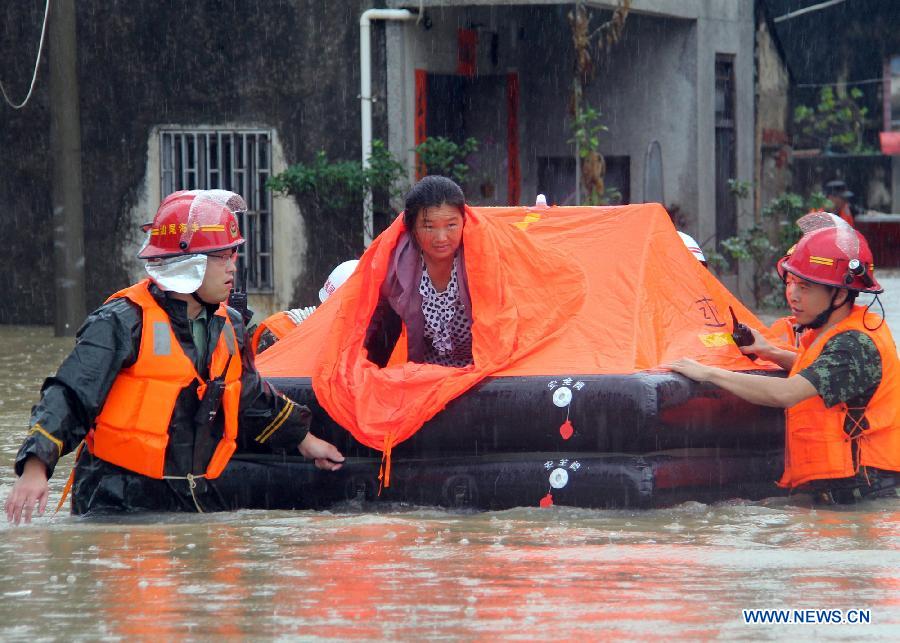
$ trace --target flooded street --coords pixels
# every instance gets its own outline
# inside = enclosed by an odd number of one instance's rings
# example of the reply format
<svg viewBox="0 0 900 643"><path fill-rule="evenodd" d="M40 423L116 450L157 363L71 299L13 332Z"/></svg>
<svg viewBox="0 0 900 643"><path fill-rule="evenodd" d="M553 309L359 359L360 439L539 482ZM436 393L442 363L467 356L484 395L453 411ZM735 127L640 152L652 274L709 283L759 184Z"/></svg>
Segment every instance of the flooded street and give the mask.
<svg viewBox="0 0 900 643"><path fill-rule="evenodd" d="M900 500L871 501L850 509L814 509L804 496L751 503L738 500L715 505L691 503L654 511L590 511L559 507L464 514L425 509L373 513L244 511L231 514L131 516L104 520L71 518L64 510L50 518L71 464L69 455L52 480L48 514L26 527L0 526L0 640L73 639L260 637L389 640L444 639L688 639L897 640L900 635ZM0 326L0 457L0 493L5 501L14 478L11 465L43 378L54 370L71 346L71 339L54 339L49 328ZM744 624L742 609L870 610L869 624Z"/></svg>

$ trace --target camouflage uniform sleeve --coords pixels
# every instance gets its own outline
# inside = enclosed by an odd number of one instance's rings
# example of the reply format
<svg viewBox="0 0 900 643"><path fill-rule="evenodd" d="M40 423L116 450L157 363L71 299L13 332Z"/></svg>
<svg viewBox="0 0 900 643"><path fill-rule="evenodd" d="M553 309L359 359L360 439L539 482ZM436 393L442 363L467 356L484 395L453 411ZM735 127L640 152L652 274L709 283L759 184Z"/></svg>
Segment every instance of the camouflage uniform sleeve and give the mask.
<svg viewBox="0 0 900 643"><path fill-rule="evenodd" d="M872 339L864 333L857 331L849 331L838 334L829 340L815 361L799 373L813 385L828 407L844 402L851 406L864 406L874 393L882 378L882 366L880 354Z"/></svg>

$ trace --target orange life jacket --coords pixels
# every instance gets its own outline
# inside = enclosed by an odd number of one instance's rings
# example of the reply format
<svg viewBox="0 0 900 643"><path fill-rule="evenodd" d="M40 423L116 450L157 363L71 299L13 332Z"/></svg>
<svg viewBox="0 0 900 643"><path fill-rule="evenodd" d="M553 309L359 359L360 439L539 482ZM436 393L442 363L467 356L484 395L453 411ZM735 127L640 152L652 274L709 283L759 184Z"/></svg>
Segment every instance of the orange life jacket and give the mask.
<svg viewBox="0 0 900 643"><path fill-rule="evenodd" d="M786 409L786 432L785 471L778 484L783 487L796 487L811 480L845 478L855 475L861 465L900 472L900 361L895 344L887 324L883 323L874 331L865 327L877 327L882 318L867 312L863 306L854 306L850 316L819 333L813 331L805 333L801 339L803 348L789 375L793 376L808 366L818 357L828 340L842 332L854 330L864 333L872 339L880 354L882 365L882 380L863 413L870 427L864 431L857 429L849 435L843 430L849 407L844 402L828 408L821 397L817 395ZM854 463L852 442L857 444L857 457Z"/></svg>
<svg viewBox="0 0 900 643"><path fill-rule="evenodd" d="M799 345L799 337L795 329L796 319L792 316L776 319L769 328L770 332L776 336L778 340L782 343L783 347L791 349L797 352Z"/></svg>
<svg viewBox="0 0 900 643"><path fill-rule="evenodd" d="M288 315L286 311L280 311L268 317L259 324L254 332L251 342L251 350L255 356L258 350L259 342L264 331L268 330L277 340L281 340L284 336L296 327L297 323Z"/></svg>
<svg viewBox="0 0 900 643"><path fill-rule="evenodd" d="M165 453L169 438L169 425L179 394L196 379L200 383L196 394L202 398L207 386L182 348L172 329L168 315L158 304L148 290L149 278L112 295L108 300L124 297L141 307L143 314L142 335L138 357L134 364L121 370L114 381L101 412L96 419L89 446L92 453L105 461L152 478L161 479L164 473ZM224 304L214 314L225 319L225 324L211 357L209 381L224 375L225 387L221 407L224 413L224 432L207 466L205 477L211 479L219 477L236 448L242 367L234 329Z"/></svg>
<svg viewBox="0 0 900 643"><path fill-rule="evenodd" d="M837 214L839 216L847 223L851 226L855 228L855 223L853 215L851 210L850 205L845 203Z"/></svg>

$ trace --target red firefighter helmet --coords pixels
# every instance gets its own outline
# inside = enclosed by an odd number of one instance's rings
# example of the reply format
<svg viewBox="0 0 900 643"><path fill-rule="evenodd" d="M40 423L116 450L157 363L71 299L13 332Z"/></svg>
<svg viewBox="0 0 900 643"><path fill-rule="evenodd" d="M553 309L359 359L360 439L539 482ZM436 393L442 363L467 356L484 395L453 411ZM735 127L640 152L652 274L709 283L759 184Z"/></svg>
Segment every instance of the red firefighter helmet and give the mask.
<svg viewBox="0 0 900 643"><path fill-rule="evenodd" d="M241 195L223 190L191 190L172 193L165 198L157 211L152 223L145 225L144 229L149 235L146 243L137 256L143 259L165 258L191 254L204 254L239 246L245 241L240 232L236 214L246 211L246 205Z"/></svg>
<svg viewBox="0 0 900 643"><path fill-rule="evenodd" d="M808 281L828 286L876 294L884 291L875 279L872 253L864 237L851 227L844 225L831 227L823 227L810 230L803 235L800 240L777 264L778 273L784 281L787 272Z"/></svg>

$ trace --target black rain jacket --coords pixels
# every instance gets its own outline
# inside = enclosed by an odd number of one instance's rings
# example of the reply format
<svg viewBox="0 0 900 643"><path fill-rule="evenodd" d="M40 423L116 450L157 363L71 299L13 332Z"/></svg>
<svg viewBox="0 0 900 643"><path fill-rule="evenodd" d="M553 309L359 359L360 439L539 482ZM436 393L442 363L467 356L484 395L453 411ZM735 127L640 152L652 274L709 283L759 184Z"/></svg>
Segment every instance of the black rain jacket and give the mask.
<svg viewBox="0 0 900 643"><path fill-rule="evenodd" d="M124 297L107 302L91 314L76 334L76 346L54 375L44 381L39 402L32 410L29 433L16 456L15 471L20 475L27 457L35 456L45 464L50 477L59 459L77 448L91 428L119 371L135 363L138 355L142 330L142 310ZM279 393L258 375L250 350L243 350L250 340L239 312L227 309L241 349L242 377L237 453L294 452L308 432L311 415L307 407L296 404ZM72 512L197 510L188 480L154 480L111 464L91 455L85 447L76 465ZM195 421L198 402L195 381L178 396L170 424L164 476L202 474L223 432L224 416L220 412L212 423ZM150 292L169 317L172 329L186 355L196 364L198 358L187 315L187 305L151 284ZM203 511L238 508L216 488L229 486L231 463L217 480L197 480L194 495ZM218 306L208 306L207 346L205 363L199 368L201 377L208 377L209 361L225 322L214 314Z"/></svg>

